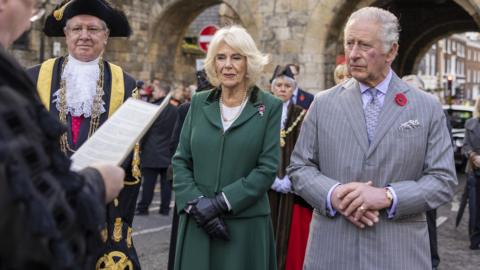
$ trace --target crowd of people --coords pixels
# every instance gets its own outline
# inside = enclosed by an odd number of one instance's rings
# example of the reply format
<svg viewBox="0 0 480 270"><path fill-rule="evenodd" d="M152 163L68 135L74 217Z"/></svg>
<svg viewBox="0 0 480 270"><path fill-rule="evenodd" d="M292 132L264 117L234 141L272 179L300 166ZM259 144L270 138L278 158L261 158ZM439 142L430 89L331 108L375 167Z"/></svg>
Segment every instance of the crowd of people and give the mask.
<svg viewBox="0 0 480 270"><path fill-rule="evenodd" d="M197 84L186 87L154 78L145 85L135 80L120 67L102 59L109 37L128 37L132 31L125 14L104 0L65 0L45 19L45 35L65 38L68 55L49 60L25 71L5 50L30 26L29 19L39 11L38 0L2 0L0 4L0 191L1 231L4 238L0 247L0 269L142 269L132 239L134 215L148 215L156 181L160 178L161 196L160 215L169 215L172 190L175 196L169 263L169 269L233 270L254 269L310 270L327 269L435 269L439 262L432 243L436 233L428 232L429 213L451 200L457 180L446 117L438 100L399 78L391 67L399 48L399 23L396 16L382 8L366 7L353 12L347 21L344 32L345 62L334 70L336 85L314 96L298 86L300 66L291 62L276 66L268 90L258 87L258 78L271 59L259 50L250 34L242 27L234 25L221 28L211 40L203 71L197 72ZM70 171L70 157L130 96L160 106L170 93L168 104L122 165L95 164L79 172ZM469 200L471 249L480 249L479 194L480 142L478 121L479 103L475 118L467 122L464 153L469 158L467 195Z"/></svg>

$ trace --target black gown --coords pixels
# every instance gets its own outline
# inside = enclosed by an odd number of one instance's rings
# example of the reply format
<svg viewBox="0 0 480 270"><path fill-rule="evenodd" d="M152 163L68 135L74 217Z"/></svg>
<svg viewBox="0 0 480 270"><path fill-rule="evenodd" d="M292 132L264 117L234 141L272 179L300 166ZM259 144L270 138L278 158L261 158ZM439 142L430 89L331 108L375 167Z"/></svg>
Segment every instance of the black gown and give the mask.
<svg viewBox="0 0 480 270"><path fill-rule="evenodd" d="M132 174L132 154L122 165L126 174L125 185L119 196L111 203L107 205L106 222L107 231L102 232L105 242L102 246L103 250L99 254L97 262L97 268L104 268L108 264L114 264L116 268L128 267L125 269L134 270L141 269L137 254L132 241L132 226L136 202L140 187L140 182L135 180ZM99 126L103 124L111 114L111 99L119 99L120 103L131 97L132 93L136 86L135 80L129 75L122 71L124 91L120 96L115 96L112 89L113 79L113 72L108 62L104 60L104 94L102 98L105 104L105 111L100 117ZM48 102L51 114L58 118L59 113L54 102L53 94L60 88L61 70L64 57L60 57L55 60L51 74L51 86L49 90L49 95ZM75 150L79 148L88 138L90 123L90 117L83 120L80 127L76 144L73 143L72 133L71 129L72 123L72 117L67 114L67 138L69 146ZM34 81L38 83L41 65L28 69L29 74Z"/></svg>

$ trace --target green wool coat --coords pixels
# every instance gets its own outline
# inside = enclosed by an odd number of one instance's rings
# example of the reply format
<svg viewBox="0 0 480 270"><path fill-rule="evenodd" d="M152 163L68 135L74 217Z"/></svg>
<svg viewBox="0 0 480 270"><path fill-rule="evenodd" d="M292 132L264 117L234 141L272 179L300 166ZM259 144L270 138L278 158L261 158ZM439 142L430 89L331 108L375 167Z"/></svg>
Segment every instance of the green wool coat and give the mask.
<svg viewBox="0 0 480 270"><path fill-rule="evenodd" d="M278 99L256 87L252 87L248 102L239 117L225 133L223 130L219 106L220 89L198 93L193 97L190 109L183 126L178 147L173 159L175 199L180 218L179 223L175 264L175 270L245 270L276 270L275 248L267 193L275 178L279 157L279 139L282 102ZM231 206L231 211L223 217L227 225L231 240L227 241L212 239L183 210L189 201L202 196L212 197L223 191Z"/></svg>

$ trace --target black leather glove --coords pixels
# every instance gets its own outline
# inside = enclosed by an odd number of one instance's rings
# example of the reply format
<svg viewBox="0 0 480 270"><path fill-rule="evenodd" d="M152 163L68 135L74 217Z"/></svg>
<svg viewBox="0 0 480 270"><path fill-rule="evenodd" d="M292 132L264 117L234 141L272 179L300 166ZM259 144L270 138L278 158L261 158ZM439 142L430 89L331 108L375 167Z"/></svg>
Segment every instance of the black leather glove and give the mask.
<svg viewBox="0 0 480 270"><path fill-rule="evenodd" d="M201 197L189 202L187 207L192 206L190 210L189 209L189 214L192 215L198 225L202 226L213 218L218 216L228 211L228 207L226 203L222 194L221 193L212 198Z"/></svg>
<svg viewBox="0 0 480 270"><path fill-rule="evenodd" d="M218 217L215 217L206 223L203 227L203 228L210 237L220 239L225 241L229 241L230 239L227 227L225 223L222 218Z"/></svg>

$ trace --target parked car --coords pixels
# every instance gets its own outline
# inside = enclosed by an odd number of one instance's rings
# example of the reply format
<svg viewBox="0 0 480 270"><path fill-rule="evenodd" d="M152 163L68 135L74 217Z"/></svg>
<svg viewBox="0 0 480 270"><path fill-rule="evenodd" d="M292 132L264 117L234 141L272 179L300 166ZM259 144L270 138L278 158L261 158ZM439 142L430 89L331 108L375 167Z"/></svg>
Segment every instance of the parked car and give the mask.
<svg viewBox="0 0 480 270"><path fill-rule="evenodd" d="M465 121L473 117L474 107L461 105L444 105L443 107L444 111L448 113L450 121L452 128L452 135L455 163L458 169L463 169L467 161L466 157L462 155L461 150L462 149L465 135Z"/></svg>

